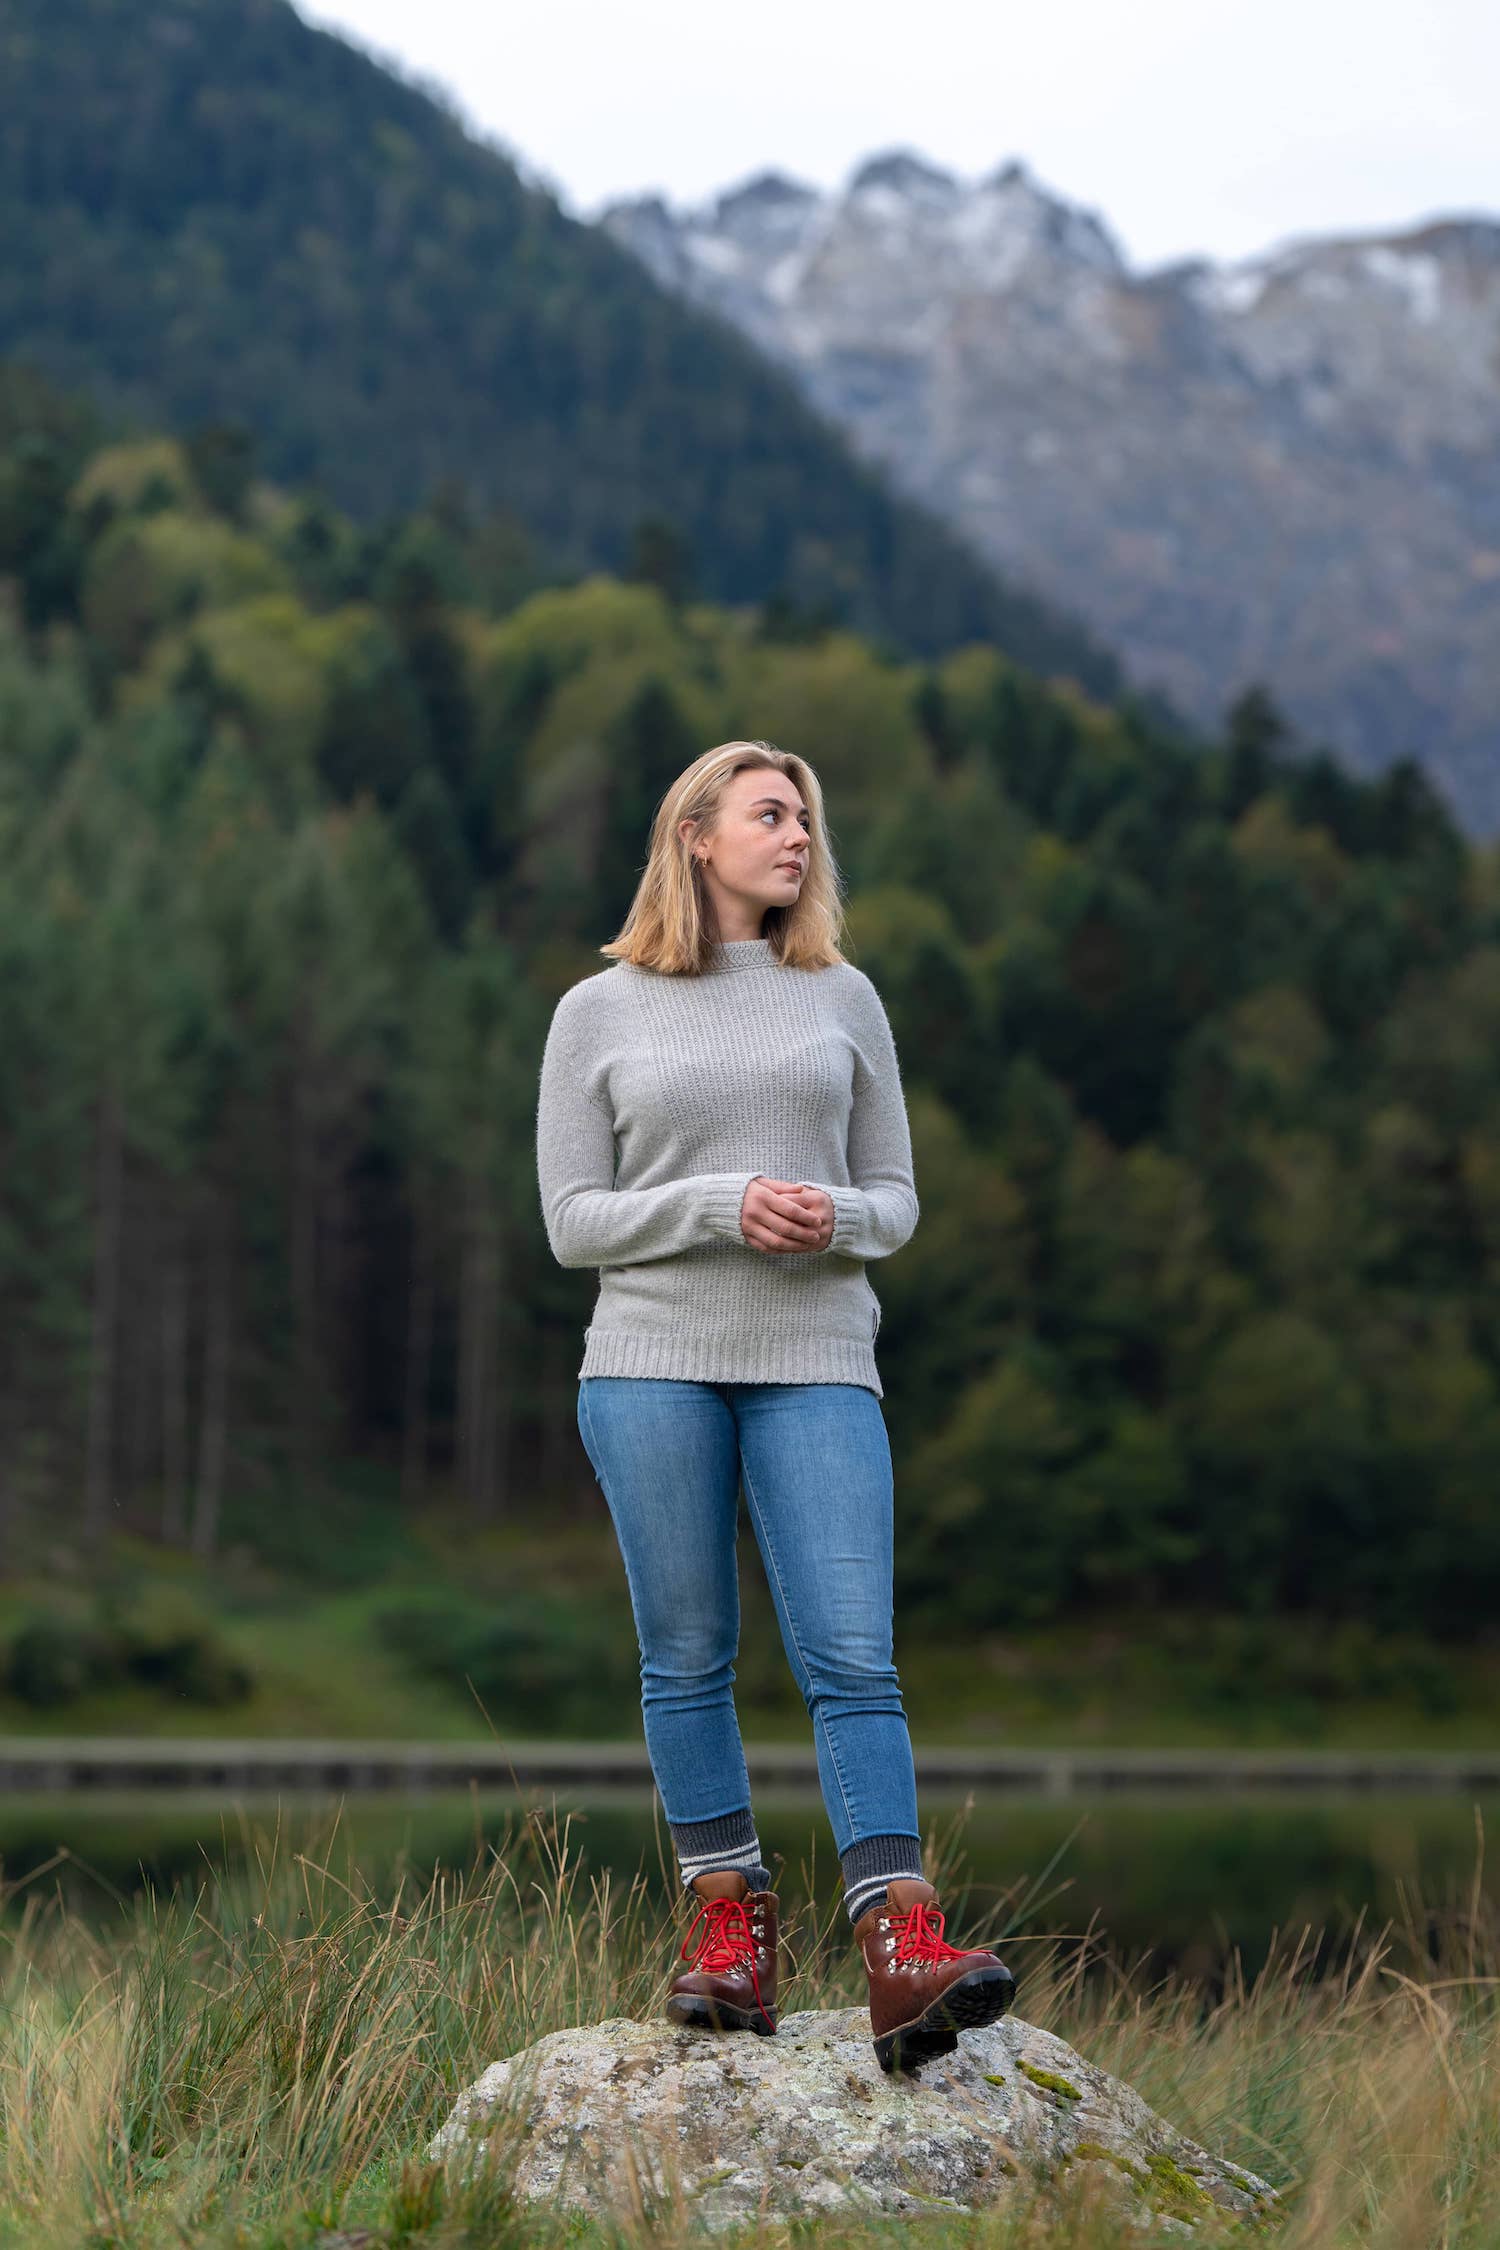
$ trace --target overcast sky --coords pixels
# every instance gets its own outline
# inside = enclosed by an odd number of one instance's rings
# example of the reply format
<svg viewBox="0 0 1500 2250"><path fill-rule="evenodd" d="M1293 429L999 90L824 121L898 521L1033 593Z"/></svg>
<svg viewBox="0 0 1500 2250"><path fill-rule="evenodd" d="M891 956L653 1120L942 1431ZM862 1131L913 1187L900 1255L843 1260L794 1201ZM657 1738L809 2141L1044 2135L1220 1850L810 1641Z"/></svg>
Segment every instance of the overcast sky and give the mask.
<svg viewBox="0 0 1500 2250"><path fill-rule="evenodd" d="M1053 6L1004 7L1000 0L755 0L752 6L681 0L541 0L539 5L476 9L472 0L299 0L299 13L445 86L472 124L498 140L578 216L591 217L609 197L652 190L693 203L770 165L825 188L839 185L863 156L903 145L969 178L1018 156L1052 192L1098 211L1137 266L1190 254L1241 257L1300 233L1381 229L1457 212L1500 213L1500 6L1493 0L1053 0Z"/></svg>

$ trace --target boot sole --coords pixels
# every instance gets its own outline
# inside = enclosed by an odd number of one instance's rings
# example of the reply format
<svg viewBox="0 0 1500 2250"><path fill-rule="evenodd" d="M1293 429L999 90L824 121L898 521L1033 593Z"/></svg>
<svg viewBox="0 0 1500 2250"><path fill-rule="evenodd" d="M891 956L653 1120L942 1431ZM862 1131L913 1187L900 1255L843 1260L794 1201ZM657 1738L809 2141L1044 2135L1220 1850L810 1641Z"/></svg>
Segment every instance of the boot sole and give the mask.
<svg viewBox="0 0 1500 2250"><path fill-rule="evenodd" d="M959 2031L983 2027L1001 2018L1011 2006L1015 1993L1015 1980L1007 1969L973 1971L950 1985L919 2018L874 2039L876 2059L885 2073L912 2072L927 2061L956 2049Z"/></svg>
<svg viewBox="0 0 1500 2250"><path fill-rule="evenodd" d="M764 2036L775 2035L776 2019L757 2010L746 2010L726 2002L716 2002L706 1995L690 1994L675 1994L668 1997L665 2006L666 2018L677 2024L718 2031L748 2031Z"/></svg>

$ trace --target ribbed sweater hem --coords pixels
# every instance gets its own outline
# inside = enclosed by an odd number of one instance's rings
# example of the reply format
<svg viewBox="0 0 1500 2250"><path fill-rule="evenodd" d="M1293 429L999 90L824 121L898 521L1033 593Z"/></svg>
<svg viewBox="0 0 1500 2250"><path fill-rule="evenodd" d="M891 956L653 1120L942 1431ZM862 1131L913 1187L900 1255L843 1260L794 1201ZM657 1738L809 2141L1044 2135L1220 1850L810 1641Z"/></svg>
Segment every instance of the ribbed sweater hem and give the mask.
<svg viewBox="0 0 1500 2250"><path fill-rule="evenodd" d="M872 1346L841 1338L820 1338L790 1346L774 1337L754 1344L741 1334L730 1346L716 1346L712 1339L696 1340L688 1336L657 1336L591 1327L585 1330L585 1349L577 1377L611 1376L721 1383L845 1383L868 1388L878 1397L884 1396Z"/></svg>

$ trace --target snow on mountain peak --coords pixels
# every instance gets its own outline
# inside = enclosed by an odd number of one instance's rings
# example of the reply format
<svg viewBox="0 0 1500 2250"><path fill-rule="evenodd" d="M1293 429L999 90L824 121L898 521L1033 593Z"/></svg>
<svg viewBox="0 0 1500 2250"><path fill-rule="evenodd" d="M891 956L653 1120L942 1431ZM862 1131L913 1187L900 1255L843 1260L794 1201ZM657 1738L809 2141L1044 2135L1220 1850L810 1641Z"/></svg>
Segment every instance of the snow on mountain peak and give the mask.
<svg viewBox="0 0 1500 2250"><path fill-rule="evenodd" d="M824 203L820 192L775 170L765 170L721 194L692 225L695 252L701 259L710 255L708 245L715 244L743 254L757 265L782 256L801 242Z"/></svg>
<svg viewBox="0 0 1500 2250"><path fill-rule="evenodd" d="M863 160L851 176L846 194L851 198L888 193L906 200L940 205L951 202L962 192L955 176L909 150L897 148Z"/></svg>
<svg viewBox="0 0 1500 2250"><path fill-rule="evenodd" d="M746 212L764 213L805 210L820 200L817 190L774 169L765 169L719 195L712 206L719 223L732 223Z"/></svg>
<svg viewBox="0 0 1500 2250"><path fill-rule="evenodd" d="M965 230L973 240L995 239L1002 230L1014 240L1025 239L1028 249L1058 255L1067 263L1091 267L1102 273L1121 275L1127 270L1124 256L1099 214L1048 192L1021 159L1012 159L979 181L970 194Z"/></svg>

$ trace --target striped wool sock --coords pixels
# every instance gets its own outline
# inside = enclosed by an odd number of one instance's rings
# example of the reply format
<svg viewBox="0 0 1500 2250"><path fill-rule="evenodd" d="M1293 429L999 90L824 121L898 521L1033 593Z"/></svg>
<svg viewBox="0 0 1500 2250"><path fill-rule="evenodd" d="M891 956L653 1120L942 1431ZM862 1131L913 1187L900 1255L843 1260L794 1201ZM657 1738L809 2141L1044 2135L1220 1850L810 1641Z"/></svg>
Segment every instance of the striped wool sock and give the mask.
<svg viewBox="0 0 1500 2250"><path fill-rule="evenodd" d="M921 1839L911 1835L877 1835L855 1841L841 1856L845 1904L852 1925L873 1906L884 1903L888 1881L923 1877Z"/></svg>
<svg viewBox="0 0 1500 2250"><path fill-rule="evenodd" d="M752 1812L747 1808L709 1821L669 1825L685 1888L690 1887L698 1876L714 1871L733 1869L745 1874L751 1892L766 1891L770 1885L770 1874L763 1861Z"/></svg>

